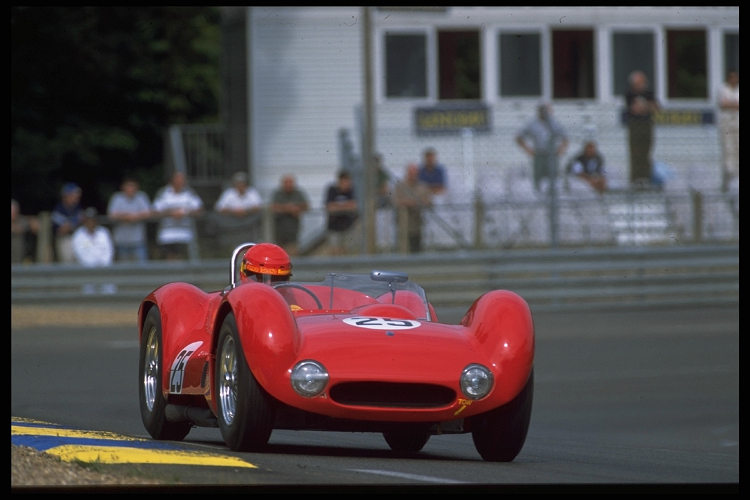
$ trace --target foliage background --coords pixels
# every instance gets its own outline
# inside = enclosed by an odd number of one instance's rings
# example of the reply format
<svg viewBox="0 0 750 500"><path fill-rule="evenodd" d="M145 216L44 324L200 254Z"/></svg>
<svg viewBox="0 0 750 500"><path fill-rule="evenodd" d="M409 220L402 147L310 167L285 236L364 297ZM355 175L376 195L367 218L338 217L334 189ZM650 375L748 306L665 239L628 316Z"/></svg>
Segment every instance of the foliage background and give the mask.
<svg viewBox="0 0 750 500"><path fill-rule="evenodd" d="M134 175L151 197L165 181L163 160L164 134L171 124L217 122L219 113L221 35L219 9L215 7L138 6L111 7L11 7L11 196L20 202L23 214L52 209L58 200L61 186L67 181L77 182L83 189L83 204L104 211L109 197L117 189L123 175Z"/></svg>

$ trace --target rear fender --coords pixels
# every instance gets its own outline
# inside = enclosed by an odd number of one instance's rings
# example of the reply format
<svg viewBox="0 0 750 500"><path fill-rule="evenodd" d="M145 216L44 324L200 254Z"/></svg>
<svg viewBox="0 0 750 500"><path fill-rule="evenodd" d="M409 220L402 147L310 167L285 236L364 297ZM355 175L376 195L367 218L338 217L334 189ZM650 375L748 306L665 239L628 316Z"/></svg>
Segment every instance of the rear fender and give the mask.
<svg viewBox="0 0 750 500"><path fill-rule="evenodd" d="M208 333L212 330L211 326L217 305L221 300L218 294L210 294L189 283L179 282L164 285L156 289L144 299L139 310L139 340L143 333L143 322L149 310L153 307L158 307L161 316L162 336L162 357L164 365L162 387L165 394L167 393L170 374L169 370L178 354L187 346L192 344L197 347L193 359L209 359L211 348L211 340Z"/></svg>
<svg viewBox="0 0 750 500"><path fill-rule="evenodd" d="M461 321L462 326L467 327L479 351L488 353L490 366L496 377L495 385L494 396L506 401L510 400L523 389L533 368L535 345L534 326L529 306L523 298L513 292L505 290L494 290L483 295L474 302Z"/></svg>

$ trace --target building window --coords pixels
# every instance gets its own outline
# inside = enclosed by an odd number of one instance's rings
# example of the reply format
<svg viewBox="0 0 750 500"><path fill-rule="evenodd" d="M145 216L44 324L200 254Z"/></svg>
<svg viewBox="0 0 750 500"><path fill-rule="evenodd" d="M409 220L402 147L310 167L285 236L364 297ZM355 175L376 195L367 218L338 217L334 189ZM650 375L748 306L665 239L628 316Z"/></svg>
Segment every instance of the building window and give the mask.
<svg viewBox="0 0 750 500"><path fill-rule="evenodd" d="M552 87L553 97L557 99L575 98L580 99L590 99L595 97L594 60L594 38L592 30L552 30Z"/></svg>
<svg viewBox="0 0 750 500"><path fill-rule="evenodd" d="M476 100L481 98L481 63L479 37L479 32L475 30L458 31L450 30L438 31L438 94L440 100L467 99Z"/></svg>
<svg viewBox="0 0 750 500"><path fill-rule="evenodd" d="M390 98L406 97L411 98L427 98L427 80L426 37L421 34L385 34L385 58L386 96Z"/></svg>
<svg viewBox="0 0 750 500"><path fill-rule="evenodd" d="M735 33L725 33L724 36L723 51L724 71L722 78L726 76L729 71L733 70L739 72L739 35Z"/></svg>
<svg viewBox="0 0 750 500"><path fill-rule="evenodd" d="M510 97L521 97L525 96L536 97L542 95L541 76L541 36L537 33L516 33L514 34L500 34L497 39L499 59L498 66L500 87L499 85L500 95Z"/></svg>
<svg viewBox="0 0 750 500"><path fill-rule="evenodd" d="M652 90L657 88L654 71L654 33L633 33L622 32L612 34L612 50L613 72L612 87L613 95L624 96L629 86L628 79L631 72L639 70L645 73L649 81L649 85Z"/></svg>
<svg viewBox="0 0 750 500"><path fill-rule="evenodd" d="M667 97L671 99L692 98L707 99L707 46L705 30L666 30Z"/></svg>

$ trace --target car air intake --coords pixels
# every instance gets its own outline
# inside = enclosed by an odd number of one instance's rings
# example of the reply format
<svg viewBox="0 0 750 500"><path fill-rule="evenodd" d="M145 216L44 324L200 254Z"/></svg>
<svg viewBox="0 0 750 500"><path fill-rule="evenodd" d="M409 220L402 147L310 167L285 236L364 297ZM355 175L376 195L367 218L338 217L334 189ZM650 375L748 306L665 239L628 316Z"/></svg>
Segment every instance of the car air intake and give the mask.
<svg viewBox="0 0 750 500"><path fill-rule="evenodd" d="M348 382L333 386L330 391L330 396L336 403L353 406L387 407L402 408L423 408L442 407L450 404L456 399L456 394L452 389L434 384L408 383L359 382Z"/></svg>

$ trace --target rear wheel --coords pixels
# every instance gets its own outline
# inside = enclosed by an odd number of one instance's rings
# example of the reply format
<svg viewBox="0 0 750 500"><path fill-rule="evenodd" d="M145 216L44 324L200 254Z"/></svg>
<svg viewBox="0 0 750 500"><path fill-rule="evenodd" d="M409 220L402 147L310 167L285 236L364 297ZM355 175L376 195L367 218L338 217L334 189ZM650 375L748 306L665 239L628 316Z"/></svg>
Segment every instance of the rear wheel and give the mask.
<svg viewBox="0 0 750 500"><path fill-rule="evenodd" d="M247 363L241 346L234 315L230 313L225 319L219 334L216 362L216 388L218 412L218 423L224 441L234 451L250 451L260 449L266 445L271 434L274 418L274 408L272 400L255 379Z"/></svg>
<svg viewBox="0 0 750 500"><path fill-rule="evenodd" d="M472 426L472 438L477 450L484 460L507 462L512 461L523 447L529 426L533 399L534 373L532 371L525 386L519 394L507 404L487 413L473 417Z"/></svg>
<svg viewBox="0 0 750 500"><path fill-rule="evenodd" d="M142 331L139 361L139 396L141 417L145 428L154 439L165 440L182 440L189 432L192 426L191 422L170 422L166 420L165 411L167 402L162 391L163 357L162 330L160 312L155 305L147 314Z"/></svg>
<svg viewBox="0 0 750 500"><path fill-rule="evenodd" d="M391 449L397 452L416 453L422 449L430 438L430 433L428 427L421 425L409 425L390 430L383 432L383 436Z"/></svg>

